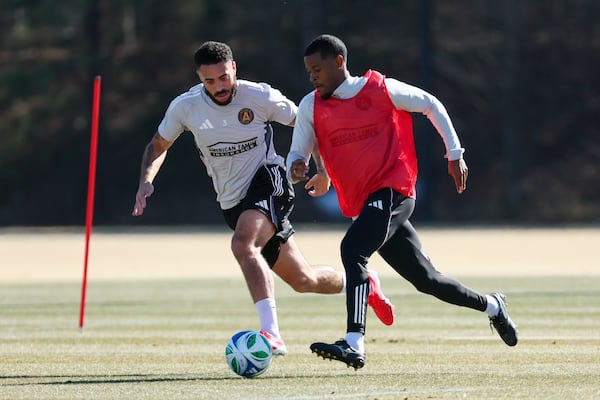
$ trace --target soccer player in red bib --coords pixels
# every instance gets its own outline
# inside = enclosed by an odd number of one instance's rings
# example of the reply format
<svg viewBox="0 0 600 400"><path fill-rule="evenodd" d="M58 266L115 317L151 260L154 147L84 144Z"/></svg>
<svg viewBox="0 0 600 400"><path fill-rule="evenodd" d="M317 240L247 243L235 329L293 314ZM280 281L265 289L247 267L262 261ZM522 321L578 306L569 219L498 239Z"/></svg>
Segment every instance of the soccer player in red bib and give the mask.
<svg viewBox="0 0 600 400"><path fill-rule="evenodd" d="M363 367L366 360L364 339L368 298L370 289L367 267L369 257L376 251L400 275L414 285L416 289L448 303L485 312L502 339L509 347L517 344L517 329L507 313L505 296L501 293L482 294L437 271L431 262L409 220L415 206L417 171L417 159L414 145L411 112L423 113L434 126L445 144L449 175L453 178L457 192L462 193L466 188L468 169L463 157L464 151L446 110L436 97L420 89L369 69L363 77L352 76L347 69L347 48L340 39L331 35L321 35L311 42L304 52L304 63L315 90L304 97L300 103L287 163L290 180L294 183L307 180L305 187L313 197L325 194L331 182L336 190L342 213L353 220L341 243L341 255L346 274L347 333L344 338L334 343L312 343L311 350L324 358L338 360L357 369ZM324 164L312 178L307 177L309 159L316 148Z"/></svg>

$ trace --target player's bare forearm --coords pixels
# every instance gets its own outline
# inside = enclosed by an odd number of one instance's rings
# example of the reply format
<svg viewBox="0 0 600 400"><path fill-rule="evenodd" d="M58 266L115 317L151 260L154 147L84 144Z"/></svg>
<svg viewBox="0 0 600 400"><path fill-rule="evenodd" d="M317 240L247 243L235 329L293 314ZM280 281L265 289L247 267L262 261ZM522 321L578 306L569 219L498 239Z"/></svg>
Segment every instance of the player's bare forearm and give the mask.
<svg viewBox="0 0 600 400"><path fill-rule="evenodd" d="M140 176L140 184L147 182L152 183L164 161L168 149L172 143L164 139L157 133L147 145L142 156Z"/></svg>
<svg viewBox="0 0 600 400"><path fill-rule="evenodd" d="M140 178L134 206L132 213L133 216L141 216L147 204L146 199L152 195L154 191L154 187L152 183L166 157L166 153L172 142L164 140L157 133L147 145L142 156Z"/></svg>
<svg viewBox="0 0 600 400"><path fill-rule="evenodd" d="M312 156L315 163L317 174L319 174L323 175L328 178L328 175L318 148L315 144L315 148L313 149Z"/></svg>
<svg viewBox="0 0 600 400"><path fill-rule="evenodd" d="M161 166L166 156L166 152L159 154L155 151L155 147L151 141L146 147L144 152L142 158L139 183L141 184L147 182L152 183Z"/></svg>
<svg viewBox="0 0 600 400"><path fill-rule="evenodd" d="M317 146L313 150L312 155L316 168L316 174L311 177L305 185L305 189L308 190L308 194L313 197L321 196L327 193L330 187L330 180L326 170L324 164Z"/></svg>

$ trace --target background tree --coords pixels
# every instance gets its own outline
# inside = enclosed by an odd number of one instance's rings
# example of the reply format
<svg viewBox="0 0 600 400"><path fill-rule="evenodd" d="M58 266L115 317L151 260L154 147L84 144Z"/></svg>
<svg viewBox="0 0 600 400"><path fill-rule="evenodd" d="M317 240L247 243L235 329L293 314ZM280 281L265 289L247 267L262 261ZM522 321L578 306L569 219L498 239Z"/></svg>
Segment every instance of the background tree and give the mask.
<svg viewBox="0 0 600 400"><path fill-rule="evenodd" d="M367 7L360 1L252 1L180 0L176 4L154 0L64 0L60 2L12 1L0 2L0 204L0 225L83 225L85 211L92 82L97 73L103 77L95 222L99 224L134 224L130 215L143 147L155 131L171 99L198 82L191 57L196 47L205 40L224 40L233 47L241 78L267 81L297 102L311 89L301 60L304 47L315 36L326 31L342 37L350 49L349 68L356 75L372 68L431 91L446 105L467 150L466 156L471 171L468 191L456 197L447 174L442 145L427 121L417 115L415 121L421 175L416 220L441 222L512 223L599 222L600 186L598 125L600 117L600 80L594 76L600 68L600 2L589 0L536 2L463 0L454 2L381 0ZM157 195L143 220L134 223L222 223L209 178L199 160L191 135L185 133L172 149L157 181ZM299 190L294 221L324 221L335 219ZM291 130L276 126L276 144L282 154L287 152Z"/></svg>

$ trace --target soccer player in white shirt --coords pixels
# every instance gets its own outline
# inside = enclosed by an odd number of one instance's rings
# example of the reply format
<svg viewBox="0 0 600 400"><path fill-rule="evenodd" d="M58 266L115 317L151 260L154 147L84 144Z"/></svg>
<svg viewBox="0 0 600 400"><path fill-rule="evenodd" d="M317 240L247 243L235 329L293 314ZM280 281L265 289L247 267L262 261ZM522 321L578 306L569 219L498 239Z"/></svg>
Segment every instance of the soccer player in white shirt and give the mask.
<svg viewBox="0 0 600 400"><path fill-rule="evenodd" d="M231 244L232 251L241 268L259 316L261 331L271 343L274 355L285 355L287 349L279 331L274 294L274 283L270 268L296 291L328 294L341 293L345 288L344 274L328 266L311 266L300 252L292 236L294 231L288 217L293 207L294 191L286 176L284 160L273 147L271 121L293 126L298 108L278 90L266 84L237 79L235 62L230 48L224 43L209 41L200 46L194 56L197 74L202 82L172 101L156 133L146 147L142 157L140 180L132 215L141 216L154 189L153 182L165 158L167 151L183 131L190 131L193 135L202 160L210 176L227 224L234 231ZM393 322L393 306L381 291L377 275L369 274L374 293L369 302L378 317L387 325Z"/></svg>

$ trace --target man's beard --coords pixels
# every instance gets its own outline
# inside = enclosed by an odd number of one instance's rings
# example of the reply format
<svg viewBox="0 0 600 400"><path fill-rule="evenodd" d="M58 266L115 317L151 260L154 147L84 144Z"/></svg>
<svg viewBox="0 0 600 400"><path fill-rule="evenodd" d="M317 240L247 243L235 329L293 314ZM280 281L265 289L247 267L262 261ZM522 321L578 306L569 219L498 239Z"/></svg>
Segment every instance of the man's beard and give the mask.
<svg viewBox="0 0 600 400"><path fill-rule="evenodd" d="M333 94L333 92L326 92L322 93L316 88L314 89L318 92L321 99L326 100L330 98Z"/></svg>
<svg viewBox="0 0 600 400"><path fill-rule="evenodd" d="M221 101L219 100L204 88L205 92L214 103L218 105L223 106L230 104L234 96L237 89L237 80L233 85L230 91L225 90L215 93L215 95L228 92L230 93L229 97L225 101Z"/></svg>

